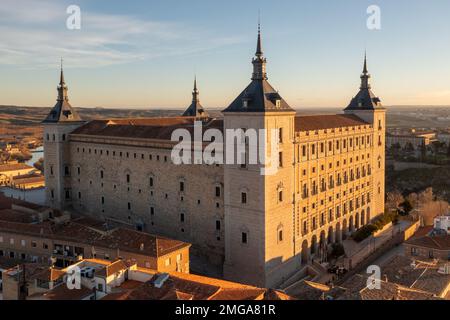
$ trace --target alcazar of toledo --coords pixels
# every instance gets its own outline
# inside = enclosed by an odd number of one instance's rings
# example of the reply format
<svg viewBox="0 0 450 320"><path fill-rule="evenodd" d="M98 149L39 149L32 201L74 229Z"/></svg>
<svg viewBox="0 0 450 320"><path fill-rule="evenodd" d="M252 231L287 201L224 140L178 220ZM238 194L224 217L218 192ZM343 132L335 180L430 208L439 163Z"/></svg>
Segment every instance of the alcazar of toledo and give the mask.
<svg viewBox="0 0 450 320"><path fill-rule="evenodd" d="M68 93L62 70L56 105L44 121L44 138L46 193L47 204L57 208L71 210L152 233L163 235L192 243L192 253L219 267L225 279L266 287L276 287L285 281L313 259L319 259L325 248L335 242L340 242L344 237L384 212L385 169L385 110L371 90L367 65L365 60L359 91L340 115L299 116L269 83L261 43L261 36L258 31L257 50L252 62L253 70L251 82L222 113L223 117L214 118L200 105L198 89L195 84L192 103L180 117L97 120L85 122L69 104ZM260 175L261 164L207 164L175 165L171 160L171 151L176 142L171 141L171 134L175 129L184 128L191 130L196 120L202 121L204 129L274 129L278 131L279 164L275 175Z"/></svg>

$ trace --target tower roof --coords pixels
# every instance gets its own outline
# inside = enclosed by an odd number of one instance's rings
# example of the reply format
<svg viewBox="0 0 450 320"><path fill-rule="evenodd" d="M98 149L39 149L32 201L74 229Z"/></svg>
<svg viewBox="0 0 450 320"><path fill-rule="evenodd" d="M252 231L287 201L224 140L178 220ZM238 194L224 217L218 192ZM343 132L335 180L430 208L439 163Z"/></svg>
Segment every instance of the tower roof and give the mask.
<svg viewBox="0 0 450 320"><path fill-rule="evenodd" d="M263 54L260 25L258 23L258 31L256 51L255 56L252 60L253 68L252 81L223 112L269 112L278 111L283 112L290 111L294 111L273 87L269 84L266 69L266 65L267 61Z"/></svg>
<svg viewBox="0 0 450 320"><path fill-rule="evenodd" d="M351 101L349 105L344 110L367 110L382 109L383 107L379 98L372 92L370 82L369 84L370 74L368 73L366 53L364 57L363 71L360 77L361 79L360 91L357 94Z"/></svg>
<svg viewBox="0 0 450 320"><path fill-rule="evenodd" d="M58 93L57 102L43 122L46 123L72 122L82 121L78 114L70 104L68 96L68 88L66 84L65 84L63 67L62 66L62 60L61 62L60 81L57 89Z"/></svg>
<svg viewBox="0 0 450 320"><path fill-rule="evenodd" d="M196 77L194 79L194 88L192 93L192 97L193 96L191 105L187 108L183 114L183 116L189 116L201 118L209 117L209 115L204 109L200 102L199 97L199 92L197 88L197 84Z"/></svg>

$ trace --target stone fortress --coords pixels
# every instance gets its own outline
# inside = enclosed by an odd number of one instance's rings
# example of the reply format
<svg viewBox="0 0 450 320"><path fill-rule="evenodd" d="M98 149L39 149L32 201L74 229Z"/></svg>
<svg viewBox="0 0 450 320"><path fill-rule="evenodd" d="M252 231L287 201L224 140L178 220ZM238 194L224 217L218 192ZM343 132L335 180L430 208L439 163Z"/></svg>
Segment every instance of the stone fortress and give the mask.
<svg viewBox="0 0 450 320"><path fill-rule="evenodd" d="M192 254L207 258L221 269L225 279L265 287L277 287L315 257L319 258L326 247L367 223L384 212L385 174L385 110L371 89L365 58L360 90L340 115L299 116L269 83L262 49L261 34L258 30L256 55L252 60L253 70L251 82L223 112L223 118L211 118L199 102L199 92L195 83L192 103L182 116L144 119L112 119L83 121L69 103L68 92L62 69L56 105L44 121L44 134L46 197L49 206L87 214L136 229L167 236L192 243ZM176 142L171 141L171 133L178 128L193 130L194 121L202 121L204 129L275 129L278 133L278 172L273 175L260 175L260 164L210 164L174 165L171 160L171 151Z"/></svg>

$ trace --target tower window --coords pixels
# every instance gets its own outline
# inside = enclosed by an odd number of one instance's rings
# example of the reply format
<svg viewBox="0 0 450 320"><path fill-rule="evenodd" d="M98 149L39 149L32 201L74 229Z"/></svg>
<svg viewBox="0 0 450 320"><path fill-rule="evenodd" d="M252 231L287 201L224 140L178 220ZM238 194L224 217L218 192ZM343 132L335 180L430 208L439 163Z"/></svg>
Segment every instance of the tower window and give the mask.
<svg viewBox="0 0 450 320"><path fill-rule="evenodd" d="M278 198L279 202L282 202L283 200L283 192L281 189L278 193Z"/></svg>
<svg viewBox="0 0 450 320"><path fill-rule="evenodd" d="M184 182L182 181L180 181L180 192L184 192Z"/></svg>
<svg viewBox="0 0 450 320"><path fill-rule="evenodd" d="M283 141L283 128L279 128L278 137L279 143L282 143Z"/></svg>
<svg viewBox="0 0 450 320"><path fill-rule="evenodd" d="M102 169L100 172L100 178L103 179L104 177L104 173Z"/></svg>
<svg viewBox="0 0 450 320"><path fill-rule="evenodd" d="M105 199L103 195L101 198L101 201L102 205L105 204Z"/></svg>
<svg viewBox="0 0 450 320"><path fill-rule="evenodd" d="M66 140L66 136L64 133L62 136L62 140L65 141Z"/></svg>
<svg viewBox="0 0 450 320"><path fill-rule="evenodd" d="M216 197L220 197L221 195L221 188L218 186L216 186L215 189L215 195Z"/></svg>
<svg viewBox="0 0 450 320"><path fill-rule="evenodd" d="M218 230L218 232L221 228L221 224L220 220L216 220L216 230Z"/></svg>
<svg viewBox="0 0 450 320"><path fill-rule="evenodd" d="M128 174L126 174L126 182L129 183L130 183L130 175Z"/></svg>
<svg viewBox="0 0 450 320"><path fill-rule="evenodd" d="M64 169L65 176L69 176L70 174L69 167L67 166L65 166Z"/></svg>
<svg viewBox="0 0 450 320"><path fill-rule="evenodd" d="M180 216L180 221L183 222L185 221L185 217L184 213L181 213Z"/></svg>
<svg viewBox="0 0 450 320"><path fill-rule="evenodd" d="M154 181L153 177L150 177L149 179L149 183L150 187L153 187L154 183Z"/></svg>
<svg viewBox="0 0 450 320"><path fill-rule="evenodd" d="M128 201L127 206L128 210L131 210L131 203L129 202Z"/></svg>
<svg viewBox="0 0 450 320"><path fill-rule="evenodd" d="M242 192L241 195L241 203L246 204L247 202L247 194L246 192Z"/></svg>
<svg viewBox="0 0 450 320"><path fill-rule="evenodd" d="M154 207L150 207L150 214L153 215L154 215L154 210L155 212Z"/></svg>
<svg viewBox="0 0 450 320"><path fill-rule="evenodd" d="M248 240L247 238L247 234L246 232L242 232L241 237L241 241L243 244L247 244Z"/></svg>
<svg viewBox="0 0 450 320"><path fill-rule="evenodd" d="M51 198L54 199L54 191L52 188L51 193Z"/></svg>
<svg viewBox="0 0 450 320"><path fill-rule="evenodd" d="M279 167L283 167L283 153L281 152L279 152Z"/></svg>
<svg viewBox="0 0 450 320"><path fill-rule="evenodd" d="M279 230L278 233L278 241L281 242L283 241L283 230Z"/></svg>

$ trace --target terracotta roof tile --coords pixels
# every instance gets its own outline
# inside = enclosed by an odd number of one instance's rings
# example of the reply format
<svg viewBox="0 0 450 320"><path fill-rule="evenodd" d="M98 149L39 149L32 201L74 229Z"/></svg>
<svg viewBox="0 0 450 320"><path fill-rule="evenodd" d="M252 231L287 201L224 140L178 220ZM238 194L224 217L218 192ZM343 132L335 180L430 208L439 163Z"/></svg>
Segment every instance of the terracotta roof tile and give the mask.
<svg viewBox="0 0 450 320"><path fill-rule="evenodd" d="M356 126L369 125L368 123L358 117L354 115L344 114L338 114L334 115L324 115L302 116L295 116L295 131L305 131L327 129Z"/></svg>

